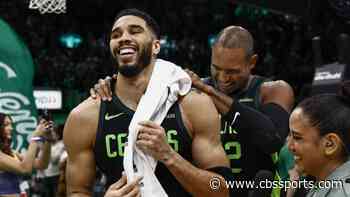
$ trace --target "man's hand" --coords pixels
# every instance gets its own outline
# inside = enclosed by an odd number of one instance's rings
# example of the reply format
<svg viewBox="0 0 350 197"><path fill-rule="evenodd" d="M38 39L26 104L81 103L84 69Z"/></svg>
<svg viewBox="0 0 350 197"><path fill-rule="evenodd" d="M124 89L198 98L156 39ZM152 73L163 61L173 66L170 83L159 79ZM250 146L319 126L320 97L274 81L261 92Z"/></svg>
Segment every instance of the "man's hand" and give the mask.
<svg viewBox="0 0 350 197"><path fill-rule="evenodd" d="M168 161L173 154L175 152L167 142L166 136L164 128L151 121L143 121L139 123L140 127L137 139L136 144L141 150L150 155L156 159L164 163Z"/></svg>
<svg viewBox="0 0 350 197"><path fill-rule="evenodd" d="M108 76L104 79L99 79L97 84L95 84L93 88L90 89L90 92L91 98L96 99L99 97L104 101L109 100L107 101L111 101L112 99L111 81L114 79L115 80L117 79L117 75L115 73L112 77Z"/></svg>
<svg viewBox="0 0 350 197"><path fill-rule="evenodd" d="M127 183L127 179L124 173L121 178L115 183L110 186L106 192L104 196L105 197L141 197L141 194L139 185L140 181L142 178L140 177L136 178L133 182L129 183Z"/></svg>
<svg viewBox="0 0 350 197"><path fill-rule="evenodd" d="M193 87L197 88L197 89L206 93L210 96L211 90L212 87L204 83L198 75L192 71L188 69L185 69L186 72L190 77L191 78Z"/></svg>

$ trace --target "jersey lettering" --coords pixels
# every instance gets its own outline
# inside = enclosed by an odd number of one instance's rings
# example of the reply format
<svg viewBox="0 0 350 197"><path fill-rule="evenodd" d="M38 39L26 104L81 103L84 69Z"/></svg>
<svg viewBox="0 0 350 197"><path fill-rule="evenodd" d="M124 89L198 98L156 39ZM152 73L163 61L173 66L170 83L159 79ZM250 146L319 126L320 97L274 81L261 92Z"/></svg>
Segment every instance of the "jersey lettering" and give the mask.
<svg viewBox="0 0 350 197"><path fill-rule="evenodd" d="M230 141L225 143L224 148L228 158L231 160L237 160L241 159L242 156L241 145L238 141ZM240 168L231 168L233 173L239 173L243 170Z"/></svg>
<svg viewBox="0 0 350 197"><path fill-rule="evenodd" d="M179 145L178 140L174 139L173 139L176 135L177 137L177 131L175 130L169 130L167 133L167 140L168 142L177 153L179 150Z"/></svg>
<svg viewBox="0 0 350 197"><path fill-rule="evenodd" d="M127 133L115 132L119 134L109 134L105 136L106 153L108 158L123 157L124 155L124 151L127 140ZM175 130L171 130L167 131L167 140L169 144L177 153L179 150L179 143L177 139L176 138L178 134L179 133ZM116 147L113 146L114 143Z"/></svg>

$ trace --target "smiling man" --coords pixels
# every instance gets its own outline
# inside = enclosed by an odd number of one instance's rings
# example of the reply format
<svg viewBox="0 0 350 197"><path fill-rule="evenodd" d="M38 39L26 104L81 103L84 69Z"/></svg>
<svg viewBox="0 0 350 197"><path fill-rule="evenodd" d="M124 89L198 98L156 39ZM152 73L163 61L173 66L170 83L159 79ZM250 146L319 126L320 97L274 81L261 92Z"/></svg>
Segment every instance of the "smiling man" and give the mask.
<svg viewBox="0 0 350 197"><path fill-rule="evenodd" d="M155 21L148 14L134 9L120 11L116 19L111 32L110 46L111 52L117 63L118 69L118 78L112 89L113 94L112 102L90 99L85 100L70 113L64 131L64 141L68 152L67 175L68 196L74 197L91 196L91 189L95 179L95 171L97 165L106 176L109 188L104 196L109 197L125 196L132 197L140 196L140 178L133 181L126 180L126 175L122 175L123 165L124 149L128 133L128 128L139 102L147 87L160 49L159 36L159 28ZM209 185L211 178L221 181L221 185L225 185L223 177L230 171L229 163L221 144L219 131L220 125L219 116L214 105L208 96L202 93L192 91L180 98L170 109L162 124L158 125L150 121L139 122L140 127L136 145L145 153L159 161L155 173L168 196L228 196L228 191L226 187L210 189Z"/></svg>
<svg viewBox="0 0 350 197"><path fill-rule="evenodd" d="M249 31L239 26L227 26L218 35L216 40L213 44L211 58L211 76L202 80L194 73L189 71L194 86L206 93L211 97L221 115L222 126L221 137L225 150L230 160L232 169L235 174L235 179L252 180L260 170L264 170L275 171L276 154L282 146L288 133L288 122L289 114L294 102L294 98L293 91L289 84L283 81L274 81L251 73L257 62L258 56L254 51L254 40ZM244 188L239 196L247 196L247 192Z"/></svg>

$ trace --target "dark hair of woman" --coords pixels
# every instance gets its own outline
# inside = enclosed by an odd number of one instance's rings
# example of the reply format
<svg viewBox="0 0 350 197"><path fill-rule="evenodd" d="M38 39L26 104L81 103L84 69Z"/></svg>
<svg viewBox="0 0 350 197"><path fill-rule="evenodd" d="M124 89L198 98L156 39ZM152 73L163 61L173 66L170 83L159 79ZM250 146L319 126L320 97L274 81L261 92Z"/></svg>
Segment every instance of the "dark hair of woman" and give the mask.
<svg viewBox="0 0 350 197"><path fill-rule="evenodd" d="M5 121L6 117L10 117L9 116L3 113L0 113L0 150L6 154L11 155L12 157L13 153L11 147L11 139L8 138L5 133Z"/></svg>
<svg viewBox="0 0 350 197"><path fill-rule="evenodd" d="M339 135L343 142L345 146L344 152L349 156L350 150L350 81L344 81L340 86L338 94L323 94L310 97L301 102L298 107L302 108L304 113L308 118L311 125L319 129L321 137L329 133L334 132Z"/></svg>

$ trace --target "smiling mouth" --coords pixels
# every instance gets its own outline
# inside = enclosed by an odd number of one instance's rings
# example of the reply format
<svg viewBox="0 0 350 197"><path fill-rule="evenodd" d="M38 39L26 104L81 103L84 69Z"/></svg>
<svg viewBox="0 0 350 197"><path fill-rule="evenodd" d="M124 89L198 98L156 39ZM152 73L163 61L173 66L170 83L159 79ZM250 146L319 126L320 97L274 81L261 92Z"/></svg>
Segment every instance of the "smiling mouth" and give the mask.
<svg viewBox="0 0 350 197"><path fill-rule="evenodd" d="M132 48L121 48L123 49L119 49L118 54L122 56L125 55L131 55L136 53L136 49Z"/></svg>
<svg viewBox="0 0 350 197"><path fill-rule="evenodd" d="M115 50L116 57L119 57L121 61L123 61L125 64L125 61L131 61L131 60L137 53L137 48L133 46L123 46L119 47L119 48Z"/></svg>
<svg viewBox="0 0 350 197"><path fill-rule="evenodd" d="M224 89L225 90L230 89L234 87L234 84L225 84L219 83L218 86L220 89Z"/></svg>

